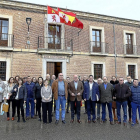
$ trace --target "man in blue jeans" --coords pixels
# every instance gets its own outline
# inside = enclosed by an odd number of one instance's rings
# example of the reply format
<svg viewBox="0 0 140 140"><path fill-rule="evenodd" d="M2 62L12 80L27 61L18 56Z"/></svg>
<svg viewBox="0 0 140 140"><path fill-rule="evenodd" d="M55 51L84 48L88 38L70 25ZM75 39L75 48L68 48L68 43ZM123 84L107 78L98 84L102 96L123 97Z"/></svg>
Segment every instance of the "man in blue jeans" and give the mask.
<svg viewBox="0 0 140 140"><path fill-rule="evenodd" d="M107 105L109 113L110 123L112 126L113 124L112 109L112 103L113 99L112 101L113 89L113 85L109 83L108 84L108 80L106 76L104 76L103 79L103 83L99 85L100 100L102 104L102 120L100 122L102 125L105 121L106 114L105 111L106 113L105 107L106 109L106 105Z"/></svg>
<svg viewBox="0 0 140 140"><path fill-rule="evenodd" d="M137 115L136 117L137 111L138 108L139 118L140 120L140 86L138 84L138 79L134 79L133 82L133 86L130 87L131 92L132 94L130 98L131 99L132 113L132 124L130 125L134 126L136 123L136 119Z"/></svg>
<svg viewBox="0 0 140 140"><path fill-rule="evenodd" d="M67 87L67 83L63 78L63 74L61 73L58 74L58 79L53 82L52 87L52 93L53 91L56 107L56 113L55 115L56 119L55 124L58 124L59 122L59 114L60 104L61 106L61 111L62 109L61 114L62 123L65 124L65 112L66 100L68 96Z"/></svg>
<svg viewBox="0 0 140 140"><path fill-rule="evenodd" d="M36 100L35 99L35 82L34 84L31 80L31 78L29 75L27 78L27 82L25 84L27 90L27 94L26 107L26 120L30 119L29 118L29 109L30 111L29 106L29 102L31 105L31 118L34 118L34 109Z"/></svg>
<svg viewBox="0 0 140 140"><path fill-rule="evenodd" d="M118 124L121 124L121 116L120 111L122 105L124 115L123 116L123 120L124 126L126 126L127 120L127 101L131 94L129 86L128 87L125 83L124 85L124 81L123 77L120 77L119 80L119 84L115 85L114 90L113 96L115 96L112 98L116 99L117 112Z"/></svg>

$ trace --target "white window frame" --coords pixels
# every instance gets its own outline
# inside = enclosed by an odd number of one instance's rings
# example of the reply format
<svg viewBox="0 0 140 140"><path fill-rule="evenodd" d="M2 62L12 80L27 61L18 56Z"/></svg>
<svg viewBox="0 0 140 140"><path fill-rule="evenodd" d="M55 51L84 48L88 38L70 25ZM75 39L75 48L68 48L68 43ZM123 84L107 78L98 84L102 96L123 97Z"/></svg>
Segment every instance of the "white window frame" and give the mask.
<svg viewBox="0 0 140 140"><path fill-rule="evenodd" d="M90 42L94 41L92 40L92 30L96 29L95 30L100 30L101 31L101 43L103 43L103 44L101 44L101 53L105 53L105 46L104 46L104 43L105 43L105 33L104 33L104 27L98 27L98 26L89 26L89 33L90 33ZM92 52L92 43L90 47L91 50L90 51ZM104 42L104 43L103 42ZM94 52L93 53L94 53Z"/></svg>
<svg viewBox="0 0 140 140"><path fill-rule="evenodd" d="M128 65L135 65L135 78L138 79L138 67L137 63L126 63L126 76L129 75L128 72Z"/></svg>
<svg viewBox="0 0 140 140"><path fill-rule="evenodd" d="M124 41L124 54L126 54L126 34L132 34L133 46L133 53L134 55L137 54L136 41L136 35L135 31L131 31L125 30L123 32L124 39L123 37Z"/></svg>
<svg viewBox="0 0 140 140"><path fill-rule="evenodd" d="M61 26L61 49L63 50L65 46L64 43L65 45L65 37L64 39L65 33L65 25L62 23L58 23L50 22L48 23L47 20L46 20L45 21L45 30L44 35L45 39L44 44L45 48L48 49L48 24L49 24L53 25L57 25ZM45 19L46 19L47 19L47 14L45 14Z"/></svg>
<svg viewBox="0 0 140 140"><path fill-rule="evenodd" d="M101 62L93 61L91 63L91 72L94 77L94 64L102 64L103 66L102 73L102 77L99 78L101 78L106 75L105 62ZM96 78L95 80L97 80Z"/></svg>
<svg viewBox="0 0 140 140"><path fill-rule="evenodd" d="M12 35L13 31L13 17L12 16L0 14L0 18L7 19L8 19L9 23L8 28L8 34ZM8 46L12 46L12 40L9 39L13 39L8 37Z"/></svg>
<svg viewBox="0 0 140 140"><path fill-rule="evenodd" d="M1 61L6 62L6 81L5 82L9 80L11 73L10 74L11 70L11 63L10 58L4 59L6 58L1 58L0 56L0 61L3 62Z"/></svg>

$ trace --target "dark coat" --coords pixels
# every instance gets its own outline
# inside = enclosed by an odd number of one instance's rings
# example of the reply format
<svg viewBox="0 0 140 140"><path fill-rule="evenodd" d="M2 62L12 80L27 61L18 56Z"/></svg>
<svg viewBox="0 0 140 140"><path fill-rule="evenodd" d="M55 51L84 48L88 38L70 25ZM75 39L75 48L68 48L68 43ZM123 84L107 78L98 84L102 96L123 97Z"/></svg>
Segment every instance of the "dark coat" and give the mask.
<svg viewBox="0 0 140 140"><path fill-rule="evenodd" d="M41 89L43 86L43 82L41 86L39 83L36 83L35 88L35 99L41 99Z"/></svg>
<svg viewBox="0 0 140 140"><path fill-rule="evenodd" d="M135 103L140 105L140 86L134 87L135 86L131 86L130 89L131 91L131 95L130 100Z"/></svg>
<svg viewBox="0 0 140 140"><path fill-rule="evenodd" d="M129 86L128 86L125 84L119 85L121 84L116 84L118 85L115 85L113 96L116 97L116 101L118 101L122 102L127 101L130 96L131 96L131 92Z"/></svg>
<svg viewBox="0 0 140 140"><path fill-rule="evenodd" d="M100 100L101 103L107 103L105 102L109 103L113 101L113 85L109 83L107 83L107 87L105 90L104 83L101 84L99 86Z"/></svg>
<svg viewBox="0 0 140 140"><path fill-rule="evenodd" d="M92 101L97 101L96 94L97 94L99 98L99 87L97 83L95 82L93 82L92 91ZM84 88L83 97L84 99L89 100L90 91L90 87L88 82L84 84Z"/></svg>
<svg viewBox="0 0 140 140"><path fill-rule="evenodd" d="M27 98L27 90L25 86L26 85L23 85L19 88L19 92L18 99L24 99L25 102ZM14 100L17 94L19 85L15 85L13 88L12 93L11 91L12 95L11 95ZM16 92L15 90L16 88Z"/></svg>

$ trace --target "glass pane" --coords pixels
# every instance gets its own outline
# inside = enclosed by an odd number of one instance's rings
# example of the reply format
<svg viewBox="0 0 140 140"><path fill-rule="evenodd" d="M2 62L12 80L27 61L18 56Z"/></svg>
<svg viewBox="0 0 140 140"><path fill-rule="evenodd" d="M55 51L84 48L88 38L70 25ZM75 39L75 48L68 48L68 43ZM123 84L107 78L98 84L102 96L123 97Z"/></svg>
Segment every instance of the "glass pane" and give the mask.
<svg viewBox="0 0 140 140"><path fill-rule="evenodd" d="M8 26L8 21L4 20L2 22L2 26Z"/></svg>
<svg viewBox="0 0 140 140"><path fill-rule="evenodd" d="M92 36L92 41L95 41L95 36Z"/></svg>
<svg viewBox="0 0 140 140"><path fill-rule="evenodd" d="M2 34L1 36L1 40L8 40L8 34Z"/></svg>
<svg viewBox="0 0 140 140"><path fill-rule="evenodd" d="M99 32L101 31L96 31L96 35L99 36Z"/></svg>
<svg viewBox="0 0 140 140"><path fill-rule="evenodd" d="M2 33L6 33L7 35L8 32L8 28L6 27L2 27Z"/></svg>
<svg viewBox="0 0 140 140"><path fill-rule="evenodd" d="M93 30L92 30L92 35L96 36L95 35L95 31Z"/></svg>
<svg viewBox="0 0 140 140"><path fill-rule="evenodd" d="M100 42L100 37L97 37L97 42Z"/></svg>
<svg viewBox="0 0 140 140"><path fill-rule="evenodd" d="M97 42L97 47L100 47L100 42Z"/></svg>
<svg viewBox="0 0 140 140"><path fill-rule="evenodd" d="M48 37L48 43L54 44L53 43L53 37L54 36L50 35Z"/></svg>

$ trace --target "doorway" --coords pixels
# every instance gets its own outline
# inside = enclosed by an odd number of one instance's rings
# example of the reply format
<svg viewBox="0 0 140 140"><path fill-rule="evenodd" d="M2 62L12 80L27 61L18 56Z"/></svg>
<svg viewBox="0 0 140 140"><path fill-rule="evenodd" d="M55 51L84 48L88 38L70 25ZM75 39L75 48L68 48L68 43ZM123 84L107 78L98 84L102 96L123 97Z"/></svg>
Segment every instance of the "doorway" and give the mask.
<svg viewBox="0 0 140 140"><path fill-rule="evenodd" d="M46 70L47 74L50 74L50 76L55 75L56 77L57 78L58 78L58 74L61 73L62 73L62 62L47 62L47 72Z"/></svg>

